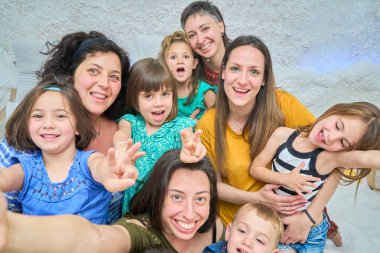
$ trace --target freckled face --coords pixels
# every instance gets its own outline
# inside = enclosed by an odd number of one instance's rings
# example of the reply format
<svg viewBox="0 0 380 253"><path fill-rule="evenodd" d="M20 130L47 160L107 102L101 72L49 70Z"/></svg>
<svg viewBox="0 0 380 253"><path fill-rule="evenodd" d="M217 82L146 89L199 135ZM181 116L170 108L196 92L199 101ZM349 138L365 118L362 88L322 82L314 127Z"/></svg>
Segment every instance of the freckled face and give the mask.
<svg viewBox="0 0 380 253"><path fill-rule="evenodd" d="M169 238L173 238L177 240L191 240L200 227L205 223L208 218L210 210L210 184L207 175L202 171L193 171L185 169L179 169L173 173L169 183L162 211L162 219L164 228L164 232Z"/></svg>
<svg viewBox="0 0 380 253"><path fill-rule="evenodd" d="M113 104L121 89L121 63L119 57L114 52L108 52L106 53L101 52L91 55L87 55L86 59L78 66L74 74L74 87L78 92L85 108L94 116L98 116L102 114Z"/></svg>
<svg viewBox="0 0 380 253"><path fill-rule="evenodd" d="M332 115L318 122L313 128L310 133L309 138L310 142L319 147L332 152L344 150L358 143L364 134L367 128L367 126L364 122L357 118L350 117L337 115Z"/></svg>

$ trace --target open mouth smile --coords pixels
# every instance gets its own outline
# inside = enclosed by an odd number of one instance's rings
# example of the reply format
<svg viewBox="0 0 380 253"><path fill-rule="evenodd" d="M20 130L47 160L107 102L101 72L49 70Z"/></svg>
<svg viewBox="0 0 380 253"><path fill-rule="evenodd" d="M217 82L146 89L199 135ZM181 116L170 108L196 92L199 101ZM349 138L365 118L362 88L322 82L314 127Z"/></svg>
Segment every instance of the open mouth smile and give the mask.
<svg viewBox="0 0 380 253"><path fill-rule="evenodd" d="M90 95L98 99L99 99L103 100L107 98L108 97L104 94L96 92L90 92Z"/></svg>
<svg viewBox="0 0 380 253"><path fill-rule="evenodd" d="M233 88L234 91L239 94L245 94L249 92L251 90L247 89Z"/></svg>

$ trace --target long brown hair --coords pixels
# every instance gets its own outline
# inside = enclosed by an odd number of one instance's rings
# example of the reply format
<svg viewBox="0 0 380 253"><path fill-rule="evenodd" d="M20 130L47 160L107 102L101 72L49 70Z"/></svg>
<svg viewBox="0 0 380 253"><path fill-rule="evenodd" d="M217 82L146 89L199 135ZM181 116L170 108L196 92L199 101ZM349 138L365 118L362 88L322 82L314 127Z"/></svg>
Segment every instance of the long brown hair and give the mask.
<svg viewBox="0 0 380 253"><path fill-rule="evenodd" d="M311 125L297 128L303 136L308 136L315 125L322 120L333 115L339 115L358 119L367 125L366 131L358 143L347 148L346 151L356 150L360 150L364 151L369 150L380 150L380 109L376 106L367 102L355 102L351 103L343 103L337 104L331 107L326 111ZM344 170L336 170L340 175L345 184L350 184L367 176L371 169L367 168L351 168L348 173L344 173Z"/></svg>
<svg viewBox="0 0 380 253"><path fill-rule="evenodd" d="M275 80L272 67L272 60L268 49L264 43L258 38L254 36L241 36L232 41L226 51L223 60L221 73L225 69L231 53L234 49L248 45L259 50L263 55L265 60L265 64L263 81L265 85L261 87L256 97L256 103L248 118L242 131L244 138L249 137L245 140L250 144L250 156L252 160L262 151L269 138L275 129L285 124L284 120L284 116L278 105L275 89L276 89ZM226 173L225 167L226 137L226 127L230 112L228 103L228 99L224 91L224 82L220 74L219 79L219 90L217 95L215 125L215 130L217 138L215 142L217 169L222 172Z"/></svg>

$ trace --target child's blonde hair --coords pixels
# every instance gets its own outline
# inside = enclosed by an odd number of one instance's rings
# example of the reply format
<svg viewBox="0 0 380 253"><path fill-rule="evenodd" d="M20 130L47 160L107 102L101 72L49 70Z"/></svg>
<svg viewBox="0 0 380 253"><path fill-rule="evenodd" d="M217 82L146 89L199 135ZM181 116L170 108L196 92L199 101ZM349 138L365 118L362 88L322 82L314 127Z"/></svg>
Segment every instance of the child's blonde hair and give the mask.
<svg viewBox="0 0 380 253"><path fill-rule="evenodd" d="M138 102L139 92L145 92L158 91L164 88L169 89L172 93L172 98L173 102L172 109L168 117L165 122L172 120L177 116L178 106L176 87L170 73L165 64L160 61L162 60L151 58L145 58L135 62L130 71L127 88L126 95L126 108L128 113L132 113L134 114L139 113Z"/></svg>
<svg viewBox="0 0 380 253"><path fill-rule="evenodd" d="M276 243L278 243L284 232L283 223L281 219L277 213L274 209L264 204L260 203L247 203L242 206L237 212L234 217L232 224L236 221L243 212L246 212L254 210L255 211L257 216L271 223L275 229L276 231Z"/></svg>
<svg viewBox="0 0 380 253"><path fill-rule="evenodd" d="M337 115L355 118L360 120L367 125L366 131L360 140L354 145L347 148L346 151L355 150L380 150L380 109L376 106L370 103L366 102L356 102L352 103L342 103L334 105L321 115L313 124L306 126L297 128L303 136L308 136L315 125L322 120L333 115ZM344 173L340 170L335 170L341 175L343 180L348 184L361 179L368 175L371 169L365 168L357 168L353 174L353 169L351 169L350 173Z"/></svg>
<svg viewBox="0 0 380 253"><path fill-rule="evenodd" d="M179 30L177 30L172 34L165 37L164 38L161 43L161 50L159 54L159 58L166 64L165 57L166 54L171 45L177 42L181 42L186 44L189 48L192 53L195 61L196 59L199 63L199 58L194 52L191 47L186 35L183 31ZM190 90L190 94L187 99L184 105L191 103L195 96L197 92L199 85L199 67L198 64L192 72L192 77Z"/></svg>

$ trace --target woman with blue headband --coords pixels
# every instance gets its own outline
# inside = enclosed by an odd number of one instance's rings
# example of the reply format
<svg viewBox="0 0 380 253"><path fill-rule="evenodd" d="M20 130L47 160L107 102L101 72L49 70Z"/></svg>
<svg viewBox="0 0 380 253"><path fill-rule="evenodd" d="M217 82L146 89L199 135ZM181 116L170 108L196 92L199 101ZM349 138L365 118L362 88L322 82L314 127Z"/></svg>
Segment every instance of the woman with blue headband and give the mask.
<svg viewBox="0 0 380 253"><path fill-rule="evenodd" d="M88 112L92 124L96 130L96 135L90 142L86 150L95 150L105 154L108 148L113 146L112 139L113 135L117 130L117 124L115 120L124 114L126 84L128 77L130 64L126 52L115 43L99 32L92 31L88 33L82 32L77 32L65 35L58 43L46 43L48 50L44 54L48 55L48 59L45 63L41 70L36 73L40 80L47 75L67 75L71 77L72 81L67 85L72 85L78 92L82 103ZM0 145L0 167L7 167L12 165L12 157L19 152L9 145L4 138ZM121 210L123 193L115 192L112 196L111 202L109 207L110 217L107 223L111 223L121 217ZM16 212L21 212L22 208L18 200L18 192L7 193L9 209ZM30 152L40 152L38 150Z"/></svg>

